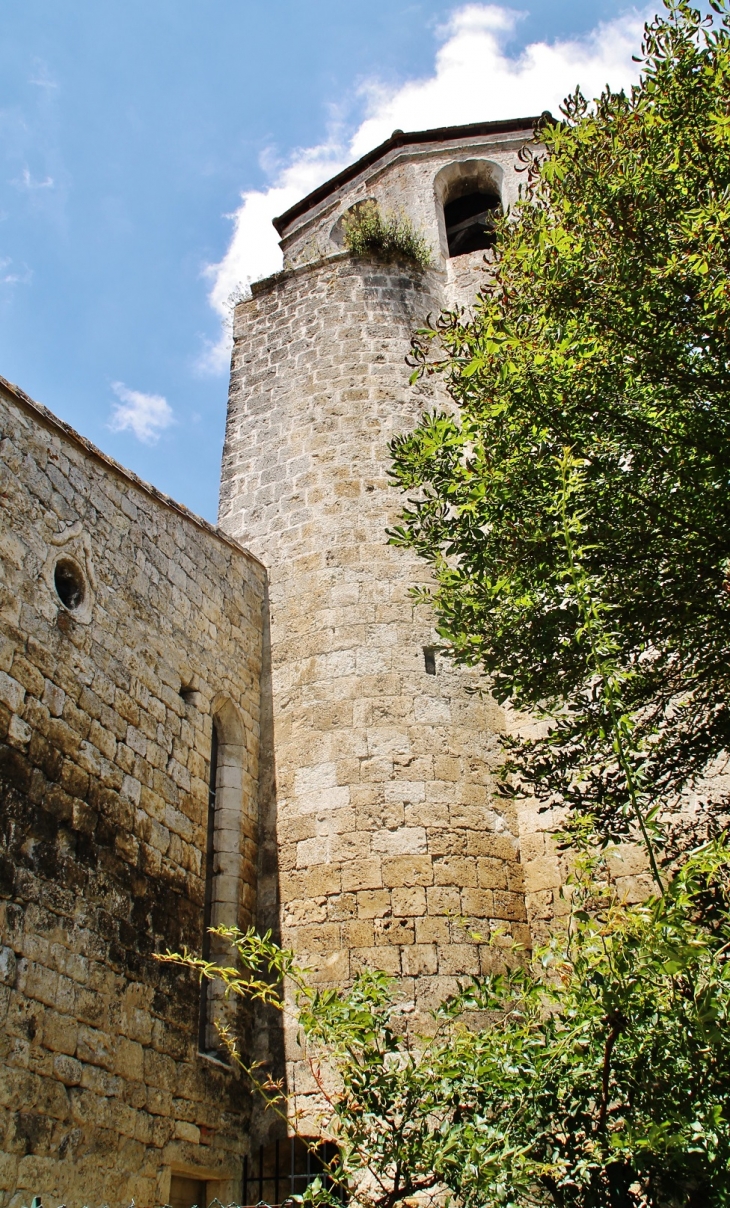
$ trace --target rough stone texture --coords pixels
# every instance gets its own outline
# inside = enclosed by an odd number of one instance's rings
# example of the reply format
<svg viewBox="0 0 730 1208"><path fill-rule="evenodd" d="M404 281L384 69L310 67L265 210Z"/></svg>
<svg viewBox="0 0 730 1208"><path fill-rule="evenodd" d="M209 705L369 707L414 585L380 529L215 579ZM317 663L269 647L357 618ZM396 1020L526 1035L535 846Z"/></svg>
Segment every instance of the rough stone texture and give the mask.
<svg viewBox="0 0 730 1208"><path fill-rule="evenodd" d="M267 807L271 861L260 885L275 924L274 883L278 877L280 935L329 982L344 982L365 964L397 973L420 1015L455 986L455 977L489 968L495 957L485 941L495 924L529 944L515 818L494 801L493 776L505 717L493 701L467 692L479 680L438 658L436 676L426 674L423 649L437 643L430 609L413 605L409 588L428 579L423 562L387 544L386 528L397 519L400 498L388 479L388 440L415 425L424 407L436 404L430 385L410 388L405 360L413 329L453 298L455 273L442 266L425 273L413 266L356 260L337 252L311 264L286 237L285 252L300 265L253 287L253 297L237 307L219 523L259 555L269 571L275 792ZM289 1089L306 1097L316 1090L291 1036L287 1038ZM429 192L409 165L400 205L409 214L408 198ZM476 252L459 270L476 294L484 255ZM428 162L431 181L444 163ZM353 193L339 203L342 211L360 195ZM337 217L331 208L321 230Z"/></svg>
<svg viewBox="0 0 730 1208"><path fill-rule="evenodd" d="M235 543L114 465L6 383L0 390L0 799L2 838L0 865L0 1206L19 1205L40 1193L46 1203L152 1206L167 1199L171 1170L215 1178L223 1201L236 1195L250 1108L249 1092L238 1079L197 1054L198 986L189 976L154 960L153 951L201 944L205 834L212 713L225 707L237 717L241 738L237 832L214 883L219 913L234 910L243 924L253 918L264 568ZM63 607L52 585L57 558L71 559L86 579L87 599L75 612Z"/></svg>

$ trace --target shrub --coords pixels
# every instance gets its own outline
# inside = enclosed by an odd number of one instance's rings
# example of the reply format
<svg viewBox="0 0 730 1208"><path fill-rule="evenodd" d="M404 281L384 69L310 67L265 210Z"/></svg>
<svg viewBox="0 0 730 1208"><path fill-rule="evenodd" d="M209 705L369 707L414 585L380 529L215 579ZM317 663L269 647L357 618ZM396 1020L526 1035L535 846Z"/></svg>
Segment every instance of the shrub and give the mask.
<svg viewBox="0 0 730 1208"><path fill-rule="evenodd" d="M387 261L402 259L410 260L425 270L432 262L432 250L425 237L416 230L408 218L394 212L382 213L376 202L369 200L353 208L345 217L343 223L345 245L353 255L361 257L371 255Z"/></svg>

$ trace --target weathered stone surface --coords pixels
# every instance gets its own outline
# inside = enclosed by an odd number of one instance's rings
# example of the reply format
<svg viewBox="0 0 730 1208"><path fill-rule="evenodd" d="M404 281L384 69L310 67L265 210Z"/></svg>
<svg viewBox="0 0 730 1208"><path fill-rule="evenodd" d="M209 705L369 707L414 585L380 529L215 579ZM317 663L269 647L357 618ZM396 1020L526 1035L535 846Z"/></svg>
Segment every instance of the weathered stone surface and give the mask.
<svg viewBox="0 0 730 1208"><path fill-rule="evenodd" d="M272 864L258 886L268 903L268 922L323 977L348 977L367 964L402 975L405 993L417 976L422 1002L448 978L480 970L479 942L467 929L453 931L451 919L467 915L483 932L498 924L508 932L524 919L516 816L492 795L505 716L491 699L468 693L480 679L437 656L435 676L427 673L423 649L438 645L430 609L414 605L409 588L429 580L423 562L388 544L386 530L396 522L400 500L388 479L388 441L414 426L425 408L451 404L428 380L410 388L405 360L413 330L444 306L477 292L484 266L482 252L460 258L460 264L445 259L436 181L448 163L488 157L507 204L517 191L516 152L524 134L505 140L474 140L405 154L349 183L284 231L285 273L254 286L252 298L237 305L219 523L261 558L269 573L273 734L271 787L261 815ZM337 221L347 209L367 195L406 212L428 235L437 254L433 268L349 258L337 244ZM305 1085L290 1051L289 1086ZM271 1056L262 1037L260 1057Z"/></svg>
<svg viewBox="0 0 730 1208"><path fill-rule="evenodd" d="M251 922L255 854L264 570L235 543L122 471L10 388L0 390L0 471L8 470L0 503L0 545L0 991L6 992L0 1085L0 1206L27 1203L34 1193L50 1204L149 1208L163 1201L158 1179L172 1168L203 1169L229 1199L235 1195L248 1128L250 1097L237 1080L197 1055L199 992L194 980L154 961L154 952L185 945L200 950L212 713L224 698L237 711L245 748L238 778L228 782L238 794L235 840L221 857L240 903L239 922ZM58 557L71 558L83 576L87 597L81 610L65 609L54 589L53 568ZM195 704L179 694L195 676ZM178 1085L186 1085L187 1099L172 1097ZM199 1123L212 1129L203 1147Z"/></svg>

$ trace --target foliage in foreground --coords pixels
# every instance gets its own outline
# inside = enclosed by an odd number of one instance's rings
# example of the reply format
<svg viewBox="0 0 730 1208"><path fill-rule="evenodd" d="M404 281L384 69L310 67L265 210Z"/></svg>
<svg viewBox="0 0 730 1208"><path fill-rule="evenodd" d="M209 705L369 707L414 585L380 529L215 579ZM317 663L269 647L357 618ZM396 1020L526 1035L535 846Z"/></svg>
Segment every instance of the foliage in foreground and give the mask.
<svg viewBox="0 0 730 1208"><path fill-rule="evenodd" d="M432 414L393 447L395 480L414 495L393 538L431 562L437 583L432 598L443 638L456 659L485 668L496 697L553 720L548 736L514 750L513 768L545 802L561 800L611 840L635 832L640 818L650 833L653 811L676 808L683 792L730 743L730 24L726 4L714 3L714 25L683 2L646 26L641 83L628 95L606 91L591 109L578 92L566 102L565 119L540 130L547 155L527 158L524 199L499 225L496 265L489 270L473 315L447 313L416 339L416 372L440 375L457 404L456 413Z"/></svg>
<svg viewBox="0 0 730 1208"><path fill-rule="evenodd" d="M730 1203L730 927L727 891L730 884L730 860L725 846L715 843L692 853L666 893L639 905L627 906L596 880L602 864L584 859L573 884L570 925L528 964L471 982L437 1011L437 1030L432 1038L412 1037L406 1026L408 1011L386 974L366 970L345 990L314 988L292 957L265 937L220 928L238 954L238 966L222 970L193 957L167 957L224 981L228 992L279 1005L292 1000L310 1063L323 1092L323 1133L338 1141L339 1156L332 1169L334 1190L313 1183L304 1199L335 1206L338 1186L362 1203L388 1208L419 1192L444 1193L465 1208L502 1205L557 1205L566 1208L716 1207ZM254 1069L248 1071L272 1106L286 1107L276 1090ZM337 1069L340 1090L328 1092L327 1066Z"/></svg>
<svg viewBox="0 0 730 1208"><path fill-rule="evenodd" d="M356 206L345 216L343 227L345 245L352 254L359 257L371 255L386 261L401 259L410 260L425 270L432 262L432 251L425 237L415 229L409 218L395 213L383 213L375 200L368 200Z"/></svg>

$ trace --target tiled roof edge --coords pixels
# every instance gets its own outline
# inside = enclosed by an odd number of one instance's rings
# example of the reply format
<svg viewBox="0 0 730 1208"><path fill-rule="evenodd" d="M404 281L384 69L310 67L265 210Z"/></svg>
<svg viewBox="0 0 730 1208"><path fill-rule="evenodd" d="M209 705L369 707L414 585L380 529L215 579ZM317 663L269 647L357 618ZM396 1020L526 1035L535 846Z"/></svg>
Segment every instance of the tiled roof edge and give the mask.
<svg viewBox="0 0 730 1208"><path fill-rule="evenodd" d="M292 222L351 179L386 155L392 149L428 142L446 142L462 138L501 133L506 134L534 130L545 114L528 117L440 128L422 131L394 133L391 137L313 191L280 216L273 219L273 224L280 236Z"/></svg>

